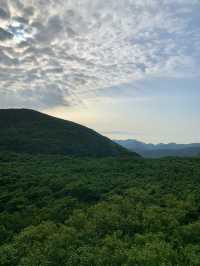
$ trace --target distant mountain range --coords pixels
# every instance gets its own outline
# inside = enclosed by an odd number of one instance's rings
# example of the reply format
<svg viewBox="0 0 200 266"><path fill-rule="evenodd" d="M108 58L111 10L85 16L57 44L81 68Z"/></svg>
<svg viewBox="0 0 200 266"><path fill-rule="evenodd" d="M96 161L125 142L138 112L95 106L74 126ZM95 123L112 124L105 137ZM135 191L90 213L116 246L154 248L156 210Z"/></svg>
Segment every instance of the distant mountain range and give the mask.
<svg viewBox="0 0 200 266"><path fill-rule="evenodd" d="M132 139L128 139L130 140L115 140L116 143L130 150L130 151L134 151L144 157L157 158L169 156L188 157L200 156L200 145L199 143L185 144L178 144L174 143L164 144L163 143L157 144L148 144Z"/></svg>
<svg viewBox="0 0 200 266"><path fill-rule="evenodd" d="M59 154L81 156L91 156L95 157L102 156L118 156L128 154L135 156L139 156L132 152L131 152L107 138L94 131L93 130L78 124L53 117L33 110L25 109L0 109L0 151L7 151L38 154Z"/></svg>

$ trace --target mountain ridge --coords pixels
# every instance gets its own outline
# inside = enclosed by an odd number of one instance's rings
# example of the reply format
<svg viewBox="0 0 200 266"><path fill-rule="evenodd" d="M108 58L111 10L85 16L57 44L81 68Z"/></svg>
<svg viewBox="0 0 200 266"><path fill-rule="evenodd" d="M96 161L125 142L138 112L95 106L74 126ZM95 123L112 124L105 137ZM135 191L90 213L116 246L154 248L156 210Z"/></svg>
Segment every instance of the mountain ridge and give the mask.
<svg viewBox="0 0 200 266"><path fill-rule="evenodd" d="M155 144L142 142L134 139L129 139L125 140L114 140L115 142L124 147L130 150L130 151L133 150L138 153L142 156L144 157L157 158L169 156L188 157L199 156L200 154L200 143L181 144L173 143L174 142L165 144L163 143Z"/></svg>
<svg viewBox="0 0 200 266"><path fill-rule="evenodd" d="M119 156L125 154L136 155L91 129L76 123L51 116L31 109L0 109L0 151L25 152L23 153L59 154L81 156Z"/></svg>

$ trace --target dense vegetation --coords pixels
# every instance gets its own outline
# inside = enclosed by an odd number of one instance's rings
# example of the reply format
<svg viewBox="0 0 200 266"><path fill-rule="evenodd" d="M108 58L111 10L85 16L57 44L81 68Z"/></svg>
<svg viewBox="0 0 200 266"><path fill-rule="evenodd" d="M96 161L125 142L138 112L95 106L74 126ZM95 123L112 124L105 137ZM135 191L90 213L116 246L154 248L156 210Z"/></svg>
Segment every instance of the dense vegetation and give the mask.
<svg viewBox="0 0 200 266"><path fill-rule="evenodd" d="M118 156L125 153L130 153L124 148L113 142L107 138L88 128L75 123L46 115L32 110L24 109L0 109L0 151L22 152L36 154L62 154L66 155L89 156L97 157L100 156ZM137 156L137 154L132 153L133 156Z"/></svg>
<svg viewBox="0 0 200 266"><path fill-rule="evenodd" d="M34 155L2 153L0 159L0 266L63 266L67 265L96 266L193 266L200 265L200 158L181 159L175 158L169 158L156 160L127 158L105 158L99 159L66 157L59 155Z"/></svg>

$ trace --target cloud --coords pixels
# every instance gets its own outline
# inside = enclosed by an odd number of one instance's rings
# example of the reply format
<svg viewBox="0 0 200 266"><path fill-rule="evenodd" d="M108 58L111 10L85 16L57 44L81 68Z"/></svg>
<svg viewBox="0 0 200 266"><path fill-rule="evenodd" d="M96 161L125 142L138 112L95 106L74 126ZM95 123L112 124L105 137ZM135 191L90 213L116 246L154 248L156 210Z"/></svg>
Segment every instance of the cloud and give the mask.
<svg viewBox="0 0 200 266"><path fill-rule="evenodd" d="M1 19L5 20L9 18L9 15L4 9L0 8L0 19Z"/></svg>
<svg viewBox="0 0 200 266"><path fill-rule="evenodd" d="M0 29L0 41L2 41L9 40L13 38L13 34L12 34L9 32L1 28Z"/></svg>
<svg viewBox="0 0 200 266"><path fill-rule="evenodd" d="M116 135L119 136L129 136L134 137L132 136L136 135L136 133L132 131L119 131L115 130L117 131L105 131L101 132L102 134L114 136ZM138 132L137 133L138 135Z"/></svg>
<svg viewBox="0 0 200 266"><path fill-rule="evenodd" d="M87 0L80 1L76 0L28 0L24 1L18 0L1 0L0 17L1 24L0 35L0 106L28 105L32 108L36 107L78 104L83 98L87 98L89 94L98 91L151 77L190 77L199 75L199 39L200 35L198 15L200 8L199 1L193 0L189 1L183 0L148 0L113 0L105 1L95 0L91 1Z"/></svg>

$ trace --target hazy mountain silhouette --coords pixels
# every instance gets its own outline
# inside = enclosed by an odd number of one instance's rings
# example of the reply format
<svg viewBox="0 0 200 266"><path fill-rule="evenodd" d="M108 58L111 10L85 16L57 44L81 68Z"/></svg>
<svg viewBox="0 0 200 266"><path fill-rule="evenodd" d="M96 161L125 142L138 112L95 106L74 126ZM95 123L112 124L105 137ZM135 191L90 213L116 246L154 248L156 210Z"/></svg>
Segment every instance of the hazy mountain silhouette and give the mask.
<svg viewBox="0 0 200 266"><path fill-rule="evenodd" d="M174 143L164 144L163 143L157 144L150 144L152 143L147 144L133 139L128 139L130 140L115 140L115 142L128 149L133 152L133 150L139 154L144 157L148 157L157 158L169 156L190 157L196 156L200 156L200 145L199 143L185 144L178 144Z"/></svg>

